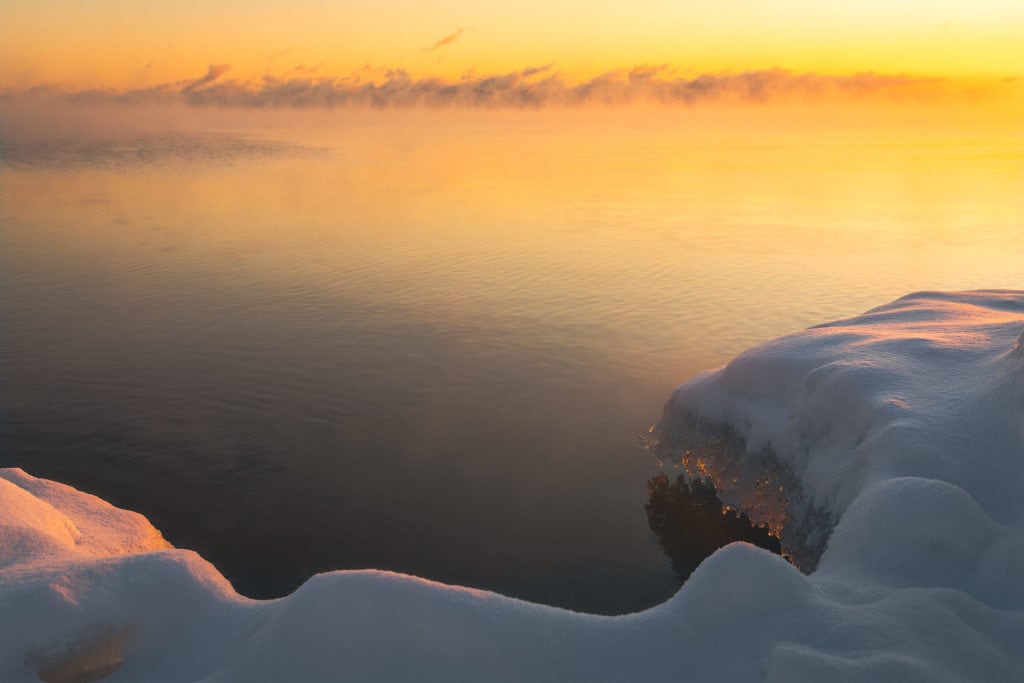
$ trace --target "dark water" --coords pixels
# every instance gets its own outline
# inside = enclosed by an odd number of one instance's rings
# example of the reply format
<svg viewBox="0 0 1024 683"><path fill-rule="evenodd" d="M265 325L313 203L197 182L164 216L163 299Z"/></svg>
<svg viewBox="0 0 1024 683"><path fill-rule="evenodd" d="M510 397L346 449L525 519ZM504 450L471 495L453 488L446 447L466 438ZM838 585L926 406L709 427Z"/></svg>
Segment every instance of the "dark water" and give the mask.
<svg viewBox="0 0 1024 683"><path fill-rule="evenodd" d="M719 548L731 542L747 542L777 554L782 554L780 541L765 528L755 526L746 514L724 507L712 482L702 479L690 479L685 475L678 475L674 480L662 473L649 480L646 510L650 528L658 537L663 550L671 559L680 583L686 580L705 558Z"/></svg>
<svg viewBox="0 0 1024 683"><path fill-rule="evenodd" d="M1007 243L1015 196L1001 190L1007 164L977 174L990 202L944 210L945 247L921 252L917 203L885 231L870 222L882 199L865 209L845 200L828 207L779 181L774 149L743 150L751 162L721 166L721 146L611 139L485 125L422 135L396 123L310 144L256 142L233 137L166 137L108 143L5 146L0 209L2 247L0 464L65 482L146 515L176 546L197 549L249 597L282 596L318 570L376 567L587 611L619 614L657 604L677 590L680 576L718 542L702 538L692 559L680 560L676 541L660 540L648 527L648 480L659 472L640 440L677 383L765 338L860 311L916 288L1003 286L1024 267ZM899 164L871 148L862 167L841 167L846 183L886 187ZM821 174L822 156L849 159L848 149L808 151L800 178ZM984 269L961 258L967 234L988 250ZM841 216L848 231L827 235L808 227ZM776 190L750 203L754 179ZM972 227L988 218L991 235Z"/></svg>

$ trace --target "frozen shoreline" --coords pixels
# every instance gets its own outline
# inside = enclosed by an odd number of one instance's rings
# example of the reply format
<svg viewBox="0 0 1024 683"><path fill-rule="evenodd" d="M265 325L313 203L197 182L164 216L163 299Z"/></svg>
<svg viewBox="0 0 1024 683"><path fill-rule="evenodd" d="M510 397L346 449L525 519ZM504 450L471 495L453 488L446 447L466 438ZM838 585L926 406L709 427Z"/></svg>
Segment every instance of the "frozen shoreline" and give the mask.
<svg viewBox="0 0 1024 683"><path fill-rule="evenodd" d="M145 518L63 485L31 477L18 469L0 470L0 680L16 683L92 671L110 681L506 680L510 681L623 680L1013 680L1024 675L1024 412L1024 291L913 294L849 320L821 325L756 346L722 368L700 374L676 390L655 433L662 461L714 479L724 500L779 531L787 550L811 575L752 545L733 544L709 557L671 600L646 612L618 617L586 615L386 572L333 572L316 576L285 599L260 602L240 597L214 567L193 552L171 548Z"/></svg>

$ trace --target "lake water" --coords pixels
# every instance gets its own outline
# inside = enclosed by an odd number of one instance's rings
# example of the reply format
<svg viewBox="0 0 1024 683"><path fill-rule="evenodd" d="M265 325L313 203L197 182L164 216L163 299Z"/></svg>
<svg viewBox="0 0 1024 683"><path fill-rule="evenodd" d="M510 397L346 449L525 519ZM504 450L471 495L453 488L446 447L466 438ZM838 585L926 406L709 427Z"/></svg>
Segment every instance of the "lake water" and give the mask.
<svg viewBox="0 0 1024 683"><path fill-rule="evenodd" d="M653 113L332 112L310 123L94 138L53 138L3 143L0 173L2 410L0 464L66 482L146 515L174 545L196 549L248 596L281 596L319 570L378 567L583 610L614 614L661 603L679 584L646 522L647 482L659 469L641 440L675 385L763 340L827 320L846 317L915 290L1020 287L1024 281L1024 136L1016 127L963 119L941 124L910 119L794 121L783 113L721 119L684 110Z"/></svg>

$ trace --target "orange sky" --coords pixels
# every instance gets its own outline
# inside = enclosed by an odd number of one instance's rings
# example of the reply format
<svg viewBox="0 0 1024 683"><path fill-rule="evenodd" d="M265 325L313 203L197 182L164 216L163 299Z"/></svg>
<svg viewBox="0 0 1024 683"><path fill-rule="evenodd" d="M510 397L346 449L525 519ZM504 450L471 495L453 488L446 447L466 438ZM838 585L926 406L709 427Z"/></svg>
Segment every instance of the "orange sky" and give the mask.
<svg viewBox="0 0 1024 683"><path fill-rule="evenodd" d="M5 0L0 33L0 87L21 88L46 83L74 88L137 88L203 76L209 64L230 64L233 78L291 74L297 66L323 77L362 73L368 78L381 78L387 68L402 68L417 76L459 77L467 73L501 73L550 63L567 78L584 79L609 70L643 64L666 64L685 75L777 67L828 74L868 71L988 78L1024 75L1024 3L1019 0L863 0L841 6L819 0L736 0L726 5L675 0L637 0L627 3L525 0L501 4L469 0L347 2L320 0L254 0L151 2L120 0Z"/></svg>

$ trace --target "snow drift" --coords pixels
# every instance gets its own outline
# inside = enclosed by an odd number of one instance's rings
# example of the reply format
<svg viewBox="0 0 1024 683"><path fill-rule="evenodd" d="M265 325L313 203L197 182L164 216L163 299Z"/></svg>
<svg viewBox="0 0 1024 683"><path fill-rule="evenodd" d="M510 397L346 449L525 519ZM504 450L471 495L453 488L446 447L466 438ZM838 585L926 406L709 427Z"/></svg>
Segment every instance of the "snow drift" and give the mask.
<svg viewBox="0 0 1024 683"><path fill-rule="evenodd" d="M214 568L193 552L171 548L144 518L61 484L37 479L17 469L0 470L0 681L319 681L332 680L645 681L678 680L861 681L1024 680L1024 292L985 291L952 294L918 293L849 320L819 326L755 347L724 367L700 375L676 390L655 430L655 451L662 460L714 481L724 499L778 532L788 553L809 575L777 556L744 544L732 544L709 557L670 601L646 612L618 617L586 615L385 572L334 572L316 576L287 598L261 602L240 597Z"/></svg>

